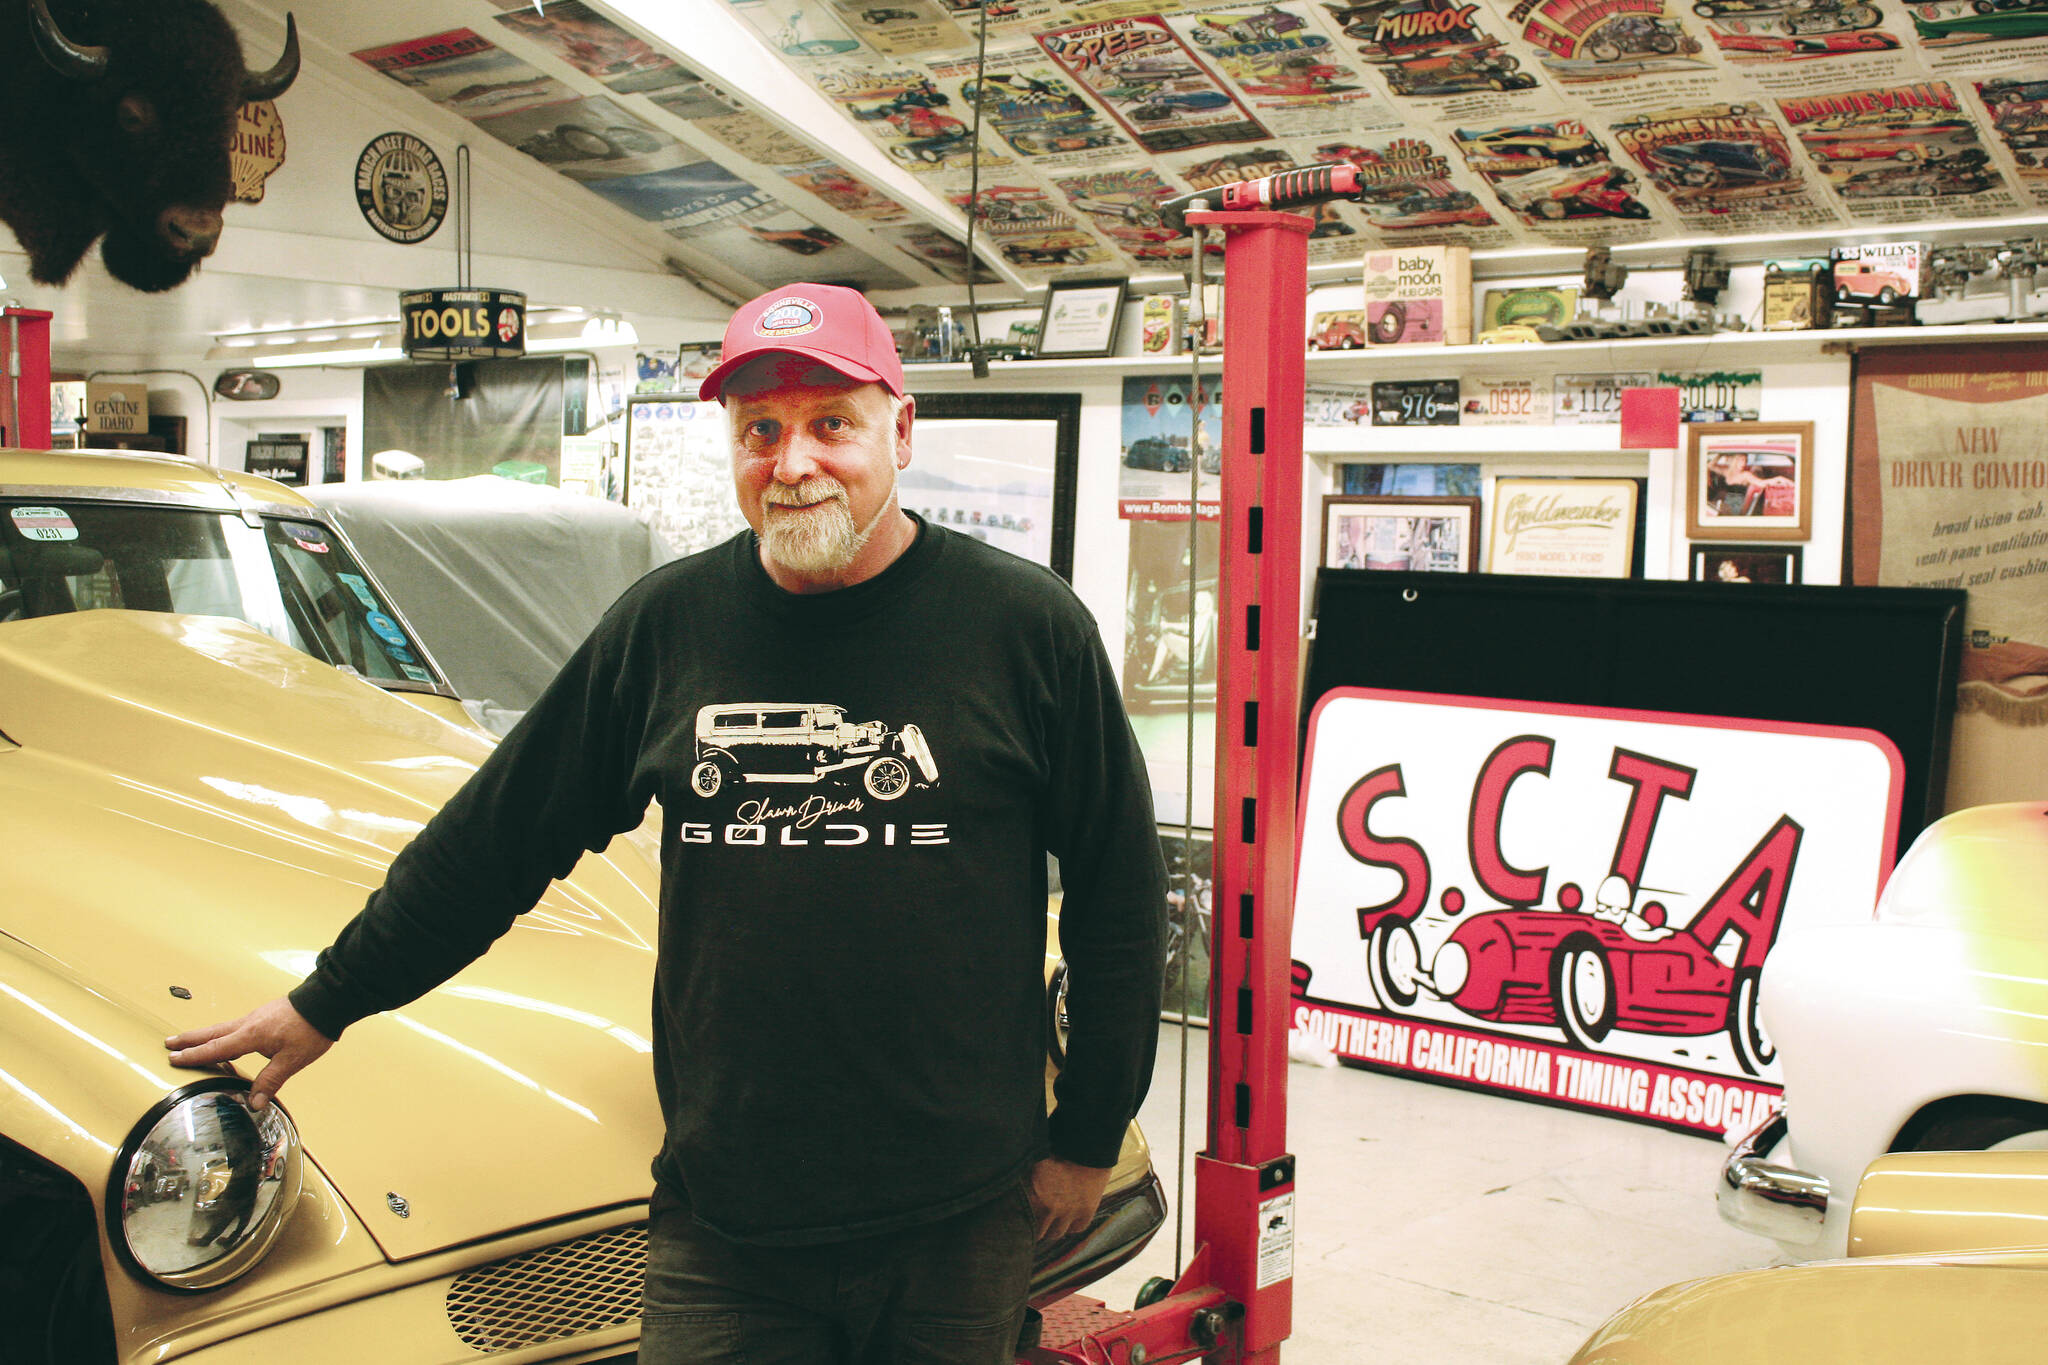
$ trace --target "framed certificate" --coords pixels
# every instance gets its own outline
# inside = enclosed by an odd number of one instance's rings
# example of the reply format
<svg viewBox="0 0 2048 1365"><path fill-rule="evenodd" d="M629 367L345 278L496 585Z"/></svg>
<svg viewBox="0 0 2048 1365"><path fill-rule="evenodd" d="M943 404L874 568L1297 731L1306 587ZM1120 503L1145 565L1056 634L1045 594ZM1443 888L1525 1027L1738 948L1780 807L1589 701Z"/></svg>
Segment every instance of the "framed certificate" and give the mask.
<svg viewBox="0 0 2048 1365"><path fill-rule="evenodd" d="M1503 478L1494 481L1490 526L1488 571L1495 573L1614 578L1627 578L1631 575L1639 488L1635 480L1627 478Z"/></svg>
<svg viewBox="0 0 2048 1365"><path fill-rule="evenodd" d="M1112 355L1128 282L1120 277L1111 279L1055 281L1048 287L1035 354L1039 359L1103 357Z"/></svg>

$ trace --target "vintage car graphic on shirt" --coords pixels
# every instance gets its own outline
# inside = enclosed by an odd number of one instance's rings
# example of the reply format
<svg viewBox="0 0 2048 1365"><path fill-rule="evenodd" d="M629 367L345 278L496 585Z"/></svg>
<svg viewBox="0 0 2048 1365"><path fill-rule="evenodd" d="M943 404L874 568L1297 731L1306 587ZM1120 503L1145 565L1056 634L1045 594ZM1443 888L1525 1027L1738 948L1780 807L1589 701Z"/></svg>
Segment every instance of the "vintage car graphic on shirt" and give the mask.
<svg viewBox="0 0 2048 1365"><path fill-rule="evenodd" d="M937 785L938 768L920 729L912 724L893 730L883 721L848 722L844 707L827 703L744 702L711 704L699 708L695 729L695 760L688 780L693 793L710 798L729 785L749 783L823 783L860 788L879 800L894 800L916 787Z"/></svg>

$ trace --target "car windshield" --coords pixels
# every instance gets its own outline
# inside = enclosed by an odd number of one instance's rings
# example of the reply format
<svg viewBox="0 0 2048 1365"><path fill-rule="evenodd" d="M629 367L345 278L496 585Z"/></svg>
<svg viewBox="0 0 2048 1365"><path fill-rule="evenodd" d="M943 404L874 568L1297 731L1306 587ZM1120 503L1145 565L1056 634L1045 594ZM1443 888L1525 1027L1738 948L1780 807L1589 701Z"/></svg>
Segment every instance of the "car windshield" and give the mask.
<svg viewBox="0 0 2048 1365"><path fill-rule="evenodd" d="M446 689L360 566L328 527L318 521L265 516L258 528L235 514L206 509L127 502L98 502L61 498L0 499L0 622L102 608L197 614L235 618L301 651L377 683L399 689Z"/></svg>

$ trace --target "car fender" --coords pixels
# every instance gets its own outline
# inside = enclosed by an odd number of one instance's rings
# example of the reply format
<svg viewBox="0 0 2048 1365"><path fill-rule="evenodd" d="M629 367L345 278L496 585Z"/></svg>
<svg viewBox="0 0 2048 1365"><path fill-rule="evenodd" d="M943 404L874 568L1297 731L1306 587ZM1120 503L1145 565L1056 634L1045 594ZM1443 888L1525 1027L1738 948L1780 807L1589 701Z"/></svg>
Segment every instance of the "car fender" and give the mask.
<svg viewBox="0 0 2048 1365"><path fill-rule="evenodd" d="M99 1205L116 1150L147 1109L169 1092L206 1074L171 1067L162 1042L173 1027L167 1017L149 1016L92 988L58 961L12 938L0 936L0 1134L77 1178Z"/></svg>
<svg viewBox="0 0 2048 1365"><path fill-rule="evenodd" d="M195 1296L173 1295L141 1283L117 1262L105 1237L106 1191L117 1155L136 1124L166 1094L219 1071L172 1068L163 1045L170 1021L97 992L54 959L11 938L0 937L0 1135L75 1179L92 1202L119 1359L157 1359L187 1334L221 1335L246 1309L262 1320L291 1315L291 1295L278 1299L280 1286L327 1282L384 1264L377 1247L307 1154L298 1202L270 1254L242 1279L216 1292Z"/></svg>
<svg viewBox="0 0 2048 1365"><path fill-rule="evenodd" d="M1762 1022L1779 1049L1794 1160L1802 1168L1828 1179L1832 1190L1827 1233L1837 1247L1846 1233L1847 1205L1866 1166L1886 1151L1911 1117L1928 1105L1953 1096L1975 1094L2048 1101L2048 944L1999 935L1968 934L1937 926L1877 922L1790 931L1779 939L1766 966L1761 994Z"/></svg>

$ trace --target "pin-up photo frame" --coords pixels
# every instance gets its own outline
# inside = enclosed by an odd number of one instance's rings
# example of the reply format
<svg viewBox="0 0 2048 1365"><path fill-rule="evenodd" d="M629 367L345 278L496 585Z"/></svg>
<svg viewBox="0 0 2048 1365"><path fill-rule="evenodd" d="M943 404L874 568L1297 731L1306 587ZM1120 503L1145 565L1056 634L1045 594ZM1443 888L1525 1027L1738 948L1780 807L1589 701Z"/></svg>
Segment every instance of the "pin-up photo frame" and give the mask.
<svg viewBox="0 0 2048 1365"><path fill-rule="evenodd" d="M1687 536L1693 540L1764 541L1805 541L1811 536L1814 428L1812 422L1759 423L1690 424L1688 428Z"/></svg>

